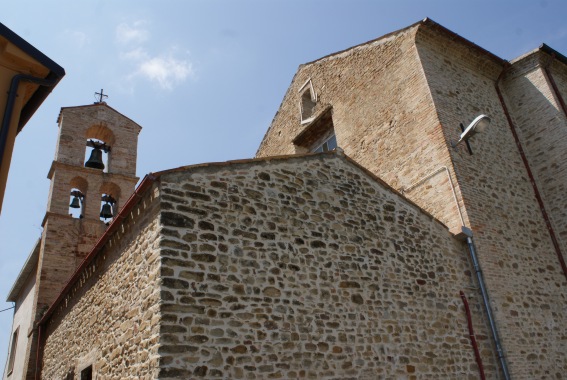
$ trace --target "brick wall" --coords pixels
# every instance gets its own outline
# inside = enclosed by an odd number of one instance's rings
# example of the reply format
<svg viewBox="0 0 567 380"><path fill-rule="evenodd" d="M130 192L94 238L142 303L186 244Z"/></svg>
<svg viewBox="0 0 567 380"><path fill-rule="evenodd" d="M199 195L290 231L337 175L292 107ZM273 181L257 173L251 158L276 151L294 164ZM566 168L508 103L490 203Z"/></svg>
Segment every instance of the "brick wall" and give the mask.
<svg viewBox="0 0 567 380"><path fill-rule="evenodd" d="M415 378L479 378L458 290L464 289L472 300L475 324L488 377L497 379L497 371L476 290L473 290L466 250L441 224L353 164L333 154L195 168L161 175L162 267L161 378L297 378L338 379Z"/></svg>
<svg viewBox="0 0 567 380"><path fill-rule="evenodd" d="M103 103L93 105L62 108L58 121L60 130L56 151L55 160L64 163L81 167L85 161L86 142L88 138L96 138L104 141L111 146L110 159L112 172L129 176L135 176L136 172L137 142L141 127L131 120Z"/></svg>
<svg viewBox="0 0 567 380"><path fill-rule="evenodd" d="M299 110L300 95L299 90L306 80L311 79L319 98L316 113L324 111L326 107L332 106L332 117L338 144L350 157L397 189L409 189L405 194L444 223L453 231L459 231L463 223L461 215L466 219L466 212L459 209L462 205L458 187L453 191L452 184L455 180L449 153L421 64L415 42L418 27L415 26L377 40L319 60L300 67L257 153L261 157L306 151L292 142L296 136L310 126L301 124Z"/></svg>
<svg viewBox="0 0 567 380"><path fill-rule="evenodd" d="M119 378L124 379L156 379L158 364L157 352L159 325L159 304L160 298L158 282L159 272L159 226L157 215L158 202L151 191L125 219L120 230L115 234L98 255L83 271L79 280L73 286L48 323L43 340L44 345L42 367L42 379L62 379L71 373L77 380L83 368L92 363L97 379Z"/></svg>
<svg viewBox="0 0 567 380"><path fill-rule="evenodd" d="M448 139L456 139L459 133L458 122L468 123L478 114L490 115L492 122L486 133L476 135L471 141L473 155L469 155L464 147L450 151L471 228L474 232L480 261L485 277L512 377L530 379L549 376L561 379L567 368L567 321L565 288L566 284L525 168L495 90L495 83L504 66L491 59L471 56L463 45L449 39L443 34L424 29L418 49L439 118ZM524 96L525 103L523 113L535 112L542 97L528 94ZM521 96L512 92L522 90L520 85L506 87L506 95L513 97ZM559 157L547 157L551 160Z"/></svg>

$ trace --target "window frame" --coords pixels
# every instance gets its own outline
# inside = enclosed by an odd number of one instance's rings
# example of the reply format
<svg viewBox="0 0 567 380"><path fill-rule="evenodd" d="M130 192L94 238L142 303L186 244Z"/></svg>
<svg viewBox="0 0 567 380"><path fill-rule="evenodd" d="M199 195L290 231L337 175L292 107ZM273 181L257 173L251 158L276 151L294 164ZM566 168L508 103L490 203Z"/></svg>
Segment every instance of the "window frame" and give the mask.
<svg viewBox="0 0 567 380"><path fill-rule="evenodd" d="M322 141L323 142L315 146L317 147L313 149L312 148L311 152L316 153L321 153L335 150L338 146L337 139L336 140L336 135L333 130L332 133ZM334 146L330 148L328 143L332 140L334 140Z"/></svg>
<svg viewBox="0 0 567 380"><path fill-rule="evenodd" d="M299 104L301 124L305 124L310 122L314 119L315 115L315 108L317 104L318 99L317 94L314 89L311 78L310 78L299 88L298 92L300 95ZM308 92L310 99L313 104L311 110L311 114L308 116L305 115L304 103L304 99Z"/></svg>

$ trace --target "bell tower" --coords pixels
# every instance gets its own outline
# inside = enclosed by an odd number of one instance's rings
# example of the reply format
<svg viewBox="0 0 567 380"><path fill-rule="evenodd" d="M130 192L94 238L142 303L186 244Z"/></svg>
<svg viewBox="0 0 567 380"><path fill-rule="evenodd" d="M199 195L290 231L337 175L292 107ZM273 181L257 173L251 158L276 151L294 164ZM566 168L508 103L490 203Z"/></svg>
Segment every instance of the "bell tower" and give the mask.
<svg viewBox="0 0 567 380"><path fill-rule="evenodd" d="M11 340L17 339L18 352L26 353L11 360L11 369L4 376L12 374L16 378L33 379L35 375L38 334L35 323L55 300L74 272L102 235L121 207L134 191L137 182L136 167L138 137L141 127L106 104L101 93L100 101L91 105L62 108L57 121L59 128L55 157L48 174L51 181L46 213L42 223L42 234L11 290L8 300L15 302L14 326Z"/></svg>
<svg viewBox="0 0 567 380"><path fill-rule="evenodd" d="M51 184L46 214L43 223L44 229L37 278L38 282L37 297L39 307L51 305L66 282L102 234L121 206L133 192L138 179L136 175L137 141L141 127L109 106L101 101L92 105L62 108L58 119L59 133L55 157L48 175Z"/></svg>

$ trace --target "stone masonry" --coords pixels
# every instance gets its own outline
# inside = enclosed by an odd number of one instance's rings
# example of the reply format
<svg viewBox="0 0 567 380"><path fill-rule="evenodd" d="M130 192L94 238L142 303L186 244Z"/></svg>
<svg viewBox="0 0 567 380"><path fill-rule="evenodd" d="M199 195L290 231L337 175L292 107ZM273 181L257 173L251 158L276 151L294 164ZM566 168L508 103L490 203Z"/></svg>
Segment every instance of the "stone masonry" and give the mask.
<svg viewBox="0 0 567 380"><path fill-rule="evenodd" d="M45 378L60 378L70 372L78 374L77 358L89 357L101 378L214 378L315 378L319 379L432 378L478 378L478 372L470 342L459 290L469 293L474 310L480 309L465 249L442 224L347 158L328 154L187 167L159 174L159 213L137 209L125 224L123 231L95 256L83 276L58 307L47 325L42 374ZM474 319L486 371L495 379L498 372L481 312ZM156 256L159 243L160 269L160 289L153 282L156 268L151 259ZM149 358L130 344L134 341L148 342ZM160 362L158 376L151 364ZM148 205L148 193L141 202ZM156 337L155 320L160 326Z"/></svg>
<svg viewBox="0 0 567 380"><path fill-rule="evenodd" d="M468 219L468 225L474 232L479 258L494 307L494 313L513 378L543 378L547 376L561 378L567 369L567 279L561 268L525 166L512 133L512 128L520 128L508 124L505 112L510 94L517 95L509 87L501 86L506 104L500 103L496 85L500 89L499 77L507 72L507 66L486 55L472 55L471 49L447 38L445 33L435 28L423 28L418 35L418 48L440 122L447 141L457 140L459 120L471 120L476 113L485 113L492 118L490 129L471 140L473 155L469 154L463 146L458 149L448 149ZM529 110L513 110L546 120L545 112L537 108L538 98L529 94ZM547 165L565 167L560 156L550 152L546 157ZM558 129L557 125L541 123L540 139L548 139L548 132ZM547 199L546 208L552 210L563 203ZM553 187L543 181L537 183L542 192ZM539 157L526 150L526 154L532 165ZM567 186L567 177L557 176L557 182ZM555 141L567 149L567 139Z"/></svg>

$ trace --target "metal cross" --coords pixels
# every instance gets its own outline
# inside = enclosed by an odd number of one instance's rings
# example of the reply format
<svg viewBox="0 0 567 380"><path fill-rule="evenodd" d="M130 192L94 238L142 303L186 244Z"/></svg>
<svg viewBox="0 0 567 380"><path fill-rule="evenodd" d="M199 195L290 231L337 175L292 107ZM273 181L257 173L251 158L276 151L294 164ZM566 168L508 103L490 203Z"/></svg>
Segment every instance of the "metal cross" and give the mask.
<svg viewBox="0 0 567 380"><path fill-rule="evenodd" d="M103 89L101 89L101 92L95 92L95 98L98 94L98 103L102 103L105 98L108 98L108 95L106 95L103 93Z"/></svg>

